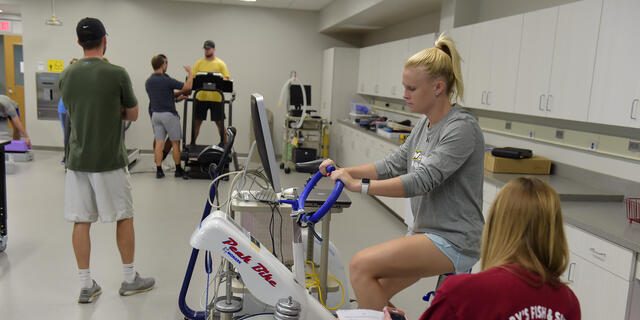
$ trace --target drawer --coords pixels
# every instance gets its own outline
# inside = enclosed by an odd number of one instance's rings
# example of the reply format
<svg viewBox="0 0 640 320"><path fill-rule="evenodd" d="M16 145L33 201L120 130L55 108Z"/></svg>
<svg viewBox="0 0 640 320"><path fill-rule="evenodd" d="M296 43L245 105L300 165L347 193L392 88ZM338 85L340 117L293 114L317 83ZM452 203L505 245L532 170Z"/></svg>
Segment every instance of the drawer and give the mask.
<svg viewBox="0 0 640 320"><path fill-rule="evenodd" d="M633 263L635 263L633 252L627 249L572 226L565 224L565 231L570 251L575 254L596 265L630 282Z"/></svg>

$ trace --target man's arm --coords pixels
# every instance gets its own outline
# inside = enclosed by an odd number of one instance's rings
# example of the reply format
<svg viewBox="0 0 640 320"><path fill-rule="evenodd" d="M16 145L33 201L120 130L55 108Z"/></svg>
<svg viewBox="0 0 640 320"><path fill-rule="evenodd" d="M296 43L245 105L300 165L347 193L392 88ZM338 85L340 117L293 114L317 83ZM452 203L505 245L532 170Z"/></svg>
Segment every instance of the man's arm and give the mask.
<svg viewBox="0 0 640 320"><path fill-rule="evenodd" d="M187 80L184 84L182 88L182 89L177 92L173 93L175 97L178 97L182 95L189 95L192 88L193 80L193 74L192 70L190 66L184 66L184 68L187 72L188 73Z"/></svg>
<svg viewBox="0 0 640 320"><path fill-rule="evenodd" d="M138 105L135 106L130 108L122 107L122 120L127 121L136 121L138 117Z"/></svg>
<svg viewBox="0 0 640 320"><path fill-rule="evenodd" d="M14 128L13 139L15 140L19 140L20 138L20 134L21 134L25 137L28 147L31 147L31 141L27 133L25 128L23 127L21 122L19 116L15 116L10 119L10 120Z"/></svg>

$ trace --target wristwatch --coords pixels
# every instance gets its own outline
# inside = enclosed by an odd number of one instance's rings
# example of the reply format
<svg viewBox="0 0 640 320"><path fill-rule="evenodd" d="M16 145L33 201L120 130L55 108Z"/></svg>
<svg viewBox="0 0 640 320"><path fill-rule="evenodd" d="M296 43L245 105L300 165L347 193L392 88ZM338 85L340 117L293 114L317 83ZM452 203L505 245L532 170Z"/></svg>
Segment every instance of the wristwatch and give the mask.
<svg viewBox="0 0 640 320"><path fill-rule="evenodd" d="M367 193L368 195L368 191L370 183L370 179L366 178L362 178L361 181L361 193L366 195Z"/></svg>

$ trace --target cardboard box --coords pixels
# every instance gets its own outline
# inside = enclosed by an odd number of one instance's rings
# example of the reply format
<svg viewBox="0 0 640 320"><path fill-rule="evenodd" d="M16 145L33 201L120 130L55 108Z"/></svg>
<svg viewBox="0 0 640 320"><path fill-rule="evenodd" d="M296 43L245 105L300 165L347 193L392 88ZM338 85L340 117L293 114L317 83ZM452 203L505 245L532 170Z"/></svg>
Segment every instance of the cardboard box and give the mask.
<svg viewBox="0 0 640 320"><path fill-rule="evenodd" d="M495 173L510 173L533 174L550 174L551 164L551 160L544 157L535 155L531 158L525 159L514 159L498 157L493 156L490 151L485 153L484 162L484 168Z"/></svg>

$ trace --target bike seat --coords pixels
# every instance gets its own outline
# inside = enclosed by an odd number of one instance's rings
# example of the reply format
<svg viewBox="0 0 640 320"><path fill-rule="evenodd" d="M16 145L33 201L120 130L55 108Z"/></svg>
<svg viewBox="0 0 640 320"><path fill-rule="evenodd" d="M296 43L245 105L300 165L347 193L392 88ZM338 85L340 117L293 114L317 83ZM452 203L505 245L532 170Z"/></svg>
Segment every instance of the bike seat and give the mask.
<svg viewBox="0 0 640 320"><path fill-rule="evenodd" d="M296 163L295 166L295 170L298 172L314 174L315 173L319 170L319 166L325 159L319 159L311 161Z"/></svg>

